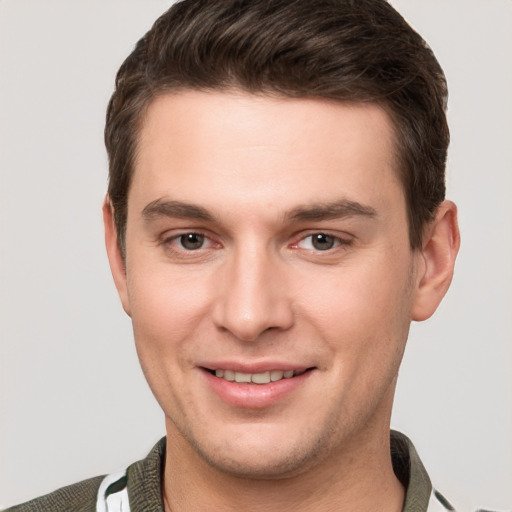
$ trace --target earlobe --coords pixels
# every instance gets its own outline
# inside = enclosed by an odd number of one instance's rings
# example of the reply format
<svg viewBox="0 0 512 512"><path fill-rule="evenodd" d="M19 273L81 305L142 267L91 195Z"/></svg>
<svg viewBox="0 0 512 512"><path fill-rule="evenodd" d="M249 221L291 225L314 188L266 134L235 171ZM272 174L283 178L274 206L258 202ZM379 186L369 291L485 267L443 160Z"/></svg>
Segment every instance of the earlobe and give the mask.
<svg viewBox="0 0 512 512"><path fill-rule="evenodd" d="M457 207L450 201L445 201L438 207L434 221L428 226L421 251L422 264L421 273L417 277L417 286L412 311L412 319L418 321L426 320L434 313L449 288L453 276L455 260L460 246L460 236L457 218Z"/></svg>
<svg viewBox="0 0 512 512"><path fill-rule="evenodd" d="M119 248L117 231L114 219L114 211L109 197L107 196L103 204L103 216L105 235L105 241L107 253L111 270L115 284L117 290L124 310L130 317L130 311L127 287L127 279L125 261Z"/></svg>

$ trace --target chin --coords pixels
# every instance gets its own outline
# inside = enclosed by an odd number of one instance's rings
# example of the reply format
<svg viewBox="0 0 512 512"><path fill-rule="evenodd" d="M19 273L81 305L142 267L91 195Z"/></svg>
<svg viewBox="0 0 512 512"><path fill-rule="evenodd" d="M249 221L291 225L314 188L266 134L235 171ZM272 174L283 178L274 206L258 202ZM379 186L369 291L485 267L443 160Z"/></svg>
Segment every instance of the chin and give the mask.
<svg viewBox="0 0 512 512"><path fill-rule="evenodd" d="M221 472L242 478L261 479L263 480L287 478L306 471L306 468L310 466L307 460L311 458L306 454L296 451L289 453L281 453L281 449L277 455L275 448L271 457L264 453L257 455L250 453L245 454L238 452L233 458L226 455L218 456L217 454L205 453L200 453L203 459L212 467Z"/></svg>
<svg viewBox="0 0 512 512"><path fill-rule="evenodd" d="M289 430L284 433L279 428L279 432L268 432L260 428L250 432L250 428L245 431L224 436L216 436L215 441L186 436L188 445L211 467L221 472L242 478L261 479L279 479L286 478L306 472L312 467L316 466L329 451L328 439L315 439L311 432L304 432L291 438Z"/></svg>

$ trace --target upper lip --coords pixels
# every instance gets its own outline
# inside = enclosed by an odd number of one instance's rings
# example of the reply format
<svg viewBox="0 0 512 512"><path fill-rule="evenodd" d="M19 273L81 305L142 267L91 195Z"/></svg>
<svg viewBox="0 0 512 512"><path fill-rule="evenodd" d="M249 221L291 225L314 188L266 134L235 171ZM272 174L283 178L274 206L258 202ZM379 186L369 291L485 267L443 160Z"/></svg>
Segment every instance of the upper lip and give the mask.
<svg viewBox="0 0 512 512"><path fill-rule="evenodd" d="M287 362L271 361L248 363L243 363L231 361L219 361L217 362L208 362L200 363L198 366L205 369L213 371L219 369L243 373L252 374L262 373L277 370L288 371L292 370L297 372L306 370L314 367L311 365L295 364Z"/></svg>

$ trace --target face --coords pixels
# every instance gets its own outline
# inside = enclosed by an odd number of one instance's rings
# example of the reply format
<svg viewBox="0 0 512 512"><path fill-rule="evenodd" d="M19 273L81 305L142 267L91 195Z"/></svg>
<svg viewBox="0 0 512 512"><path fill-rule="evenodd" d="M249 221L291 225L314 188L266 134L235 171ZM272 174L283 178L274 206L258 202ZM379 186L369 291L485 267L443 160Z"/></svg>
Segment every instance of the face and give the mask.
<svg viewBox="0 0 512 512"><path fill-rule="evenodd" d="M292 474L317 463L333 460L352 447L388 433L392 395L414 305L420 253L410 251L404 194L394 169L392 130L389 118L379 106L342 104L315 99L287 99L236 93L188 92L158 97L150 107L142 127L134 176L129 194L126 239L126 272L113 269L124 307L132 319L137 350L148 381L167 418L168 433L184 449L218 469L236 474L268 477Z"/></svg>

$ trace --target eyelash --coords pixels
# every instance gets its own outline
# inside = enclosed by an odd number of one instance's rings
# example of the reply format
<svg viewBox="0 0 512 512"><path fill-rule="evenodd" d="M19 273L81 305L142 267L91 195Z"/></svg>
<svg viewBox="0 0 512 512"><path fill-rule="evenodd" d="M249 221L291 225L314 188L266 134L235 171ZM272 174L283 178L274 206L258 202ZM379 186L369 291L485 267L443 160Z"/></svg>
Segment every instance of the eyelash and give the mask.
<svg viewBox="0 0 512 512"><path fill-rule="evenodd" d="M194 235L198 237L202 237L204 242L209 241L210 244L219 246L220 248L220 243L215 243L208 235L199 231L187 231L170 237L164 238L161 243L165 246L174 251L179 251L193 253L205 248L204 247L203 244L196 249L188 249L184 247L182 242L180 243L184 238L191 235ZM182 246L177 249L173 247L173 243L178 243Z"/></svg>
<svg viewBox="0 0 512 512"><path fill-rule="evenodd" d="M345 246L346 247L351 245L353 241L352 239L340 237L341 236L334 235L328 232L320 231L310 233L305 236L301 237L299 241L291 247L299 247L299 245L309 239L311 247L303 248L313 252L323 253L322 252L328 253L332 252L341 246ZM314 247L315 239L314 237L325 237L331 239L333 243L333 246L322 250Z"/></svg>
<svg viewBox="0 0 512 512"><path fill-rule="evenodd" d="M199 251L210 248L211 245L214 248L220 248L221 244L215 241L204 232L196 231L187 231L163 239L160 243L173 252L189 253L191 257L195 252L198 256ZM299 240L290 245L291 248L297 248L306 250L310 252L319 253L331 253L342 246L347 247L353 244L352 238L345 238L322 231L311 232L304 236L301 236ZM194 249L187 248L183 246L183 239L188 236L194 236L202 238L202 245ZM315 235L318 240L321 236L331 240L333 245L324 249L320 249L314 246L315 242ZM308 240L310 240L309 247L300 247ZM174 243L179 243L181 247L175 248ZM205 243L210 246L205 247Z"/></svg>

